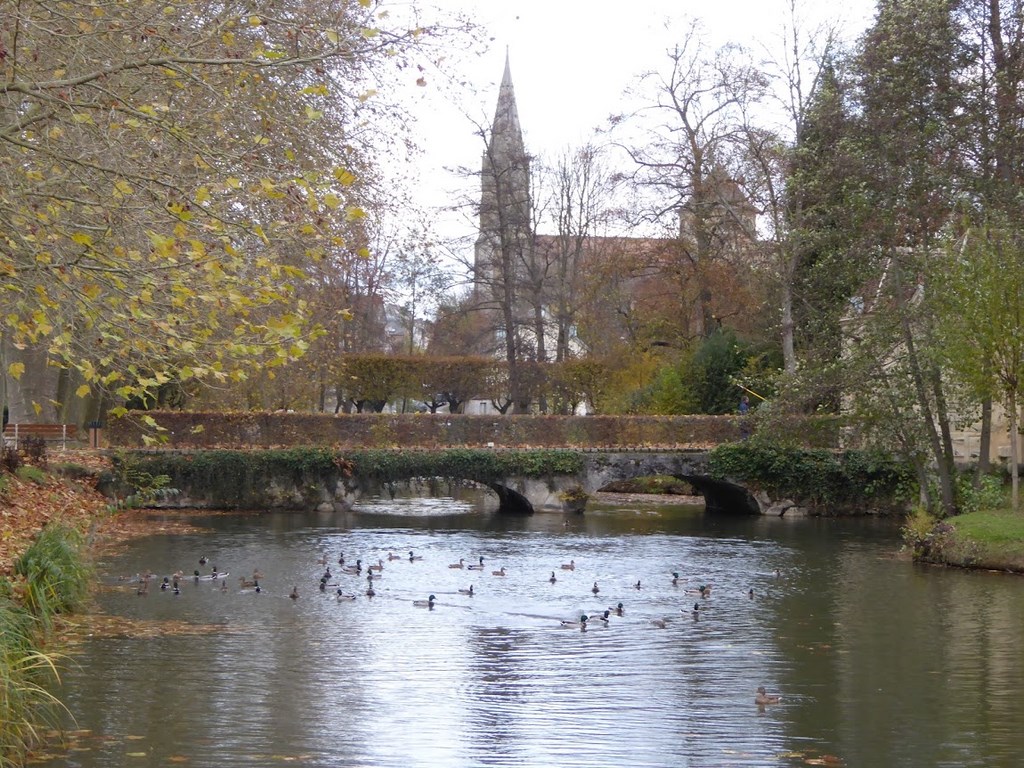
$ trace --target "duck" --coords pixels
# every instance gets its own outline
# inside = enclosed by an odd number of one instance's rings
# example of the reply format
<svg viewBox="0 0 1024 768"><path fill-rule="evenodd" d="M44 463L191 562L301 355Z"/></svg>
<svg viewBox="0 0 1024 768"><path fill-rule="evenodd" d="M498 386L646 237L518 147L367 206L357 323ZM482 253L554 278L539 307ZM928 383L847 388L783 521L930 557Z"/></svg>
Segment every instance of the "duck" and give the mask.
<svg viewBox="0 0 1024 768"><path fill-rule="evenodd" d="M599 586L598 585L595 581L591 589L591 592L596 595L600 592Z"/></svg>
<svg viewBox="0 0 1024 768"><path fill-rule="evenodd" d="M368 587L365 593L367 597L372 597L376 595L376 593L374 589L373 590L372 582L371 582Z"/></svg>
<svg viewBox="0 0 1024 768"><path fill-rule="evenodd" d="M453 563L448 565L449 568L454 569L460 569L464 568L464 559L461 557L458 563Z"/></svg>
<svg viewBox="0 0 1024 768"><path fill-rule="evenodd" d="M563 570L569 570L571 571L575 569L574 559L569 561L571 562L561 564L560 568Z"/></svg>
<svg viewBox="0 0 1024 768"><path fill-rule="evenodd" d="M328 563L327 553L323 552L320 558L315 562L319 565L327 565Z"/></svg>
<svg viewBox="0 0 1024 768"><path fill-rule="evenodd" d="M329 580L333 575L329 567L325 570L325 571L321 578L323 580Z"/></svg>
<svg viewBox="0 0 1024 768"><path fill-rule="evenodd" d="M753 587L748 590L748 598L750 599L754 599L755 595Z"/></svg>
<svg viewBox="0 0 1024 768"><path fill-rule="evenodd" d="M378 573L382 572L383 568L383 561L378 559L378 564L374 565L369 565L367 570L373 571Z"/></svg>
<svg viewBox="0 0 1024 768"><path fill-rule="evenodd" d="M697 620L699 618L700 610L700 604L695 602L691 612L694 620Z"/></svg>
<svg viewBox="0 0 1024 768"><path fill-rule="evenodd" d="M583 614L578 621L564 620L560 622L561 627L572 628L578 628L582 631L586 631L586 627L588 619L587 615Z"/></svg>
<svg viewBox="0 0 1024 768"><path fill-rule="evenodd" d="M609 618L611 613L610 609L606 609L601 613L595 616L591 615L588 619L588 621L596 620L604 623L604 625L609 625Z"/></svg>
<svg viewBox="0 0 1024 768"><path fill-rule="evenodd" d="M502 577L506 575L506 571L503 565L499 570L492 571L492 576L498 576Z"/></svg>
<svg viewBox="0 0 1024 768"><path fill-rule="evenodd" d="M176 595L180 595L181 591L179 586L175 583L175 584L172 589L172 593Z"/></svg>
<svg viewBox="0 0 1024 768"><path fill-rule="evenodd" d="M205 556L201 556L197 562L201 565L206 565L208 561L207 557Z"/></svg>
<svg viewBox="0 0 1024 768"><path fill-rule="evenodd" d="M322 593L326 591L327 583L326 579L322 578L319 583L319 589Z"/></svg>
<svg viewBox="0 0 1024 768"><path fill-rule="evenodd" d="M470 570L484 570L484 558L480 555L478 564L471 564L465 567Z"/></svg>
<svg viewBox="0 0 1024 768"><path fill-rule="evenodd" d="M706 597L710 596L711 592L711 585L701 585L696 588L687 589L687 594L698 594L702 597Z"/></svg>
<svg viewBox="0 0 1024 768"><path fill-rule="evenodd" d="M170 584L169 579L168 577L164 577L161 583L160 588L162 590L166 590L169 588Z"/></svg>
<svg viewBox="0 0 1024 768"><path fill-rule="evenodd" d="M413 606L433 608L434 606L435 597L432 593L426 600L413 600Z"/></svg>
<svg viewBox="0 0 1024 768"><path fill-rule="evenodd" d="M361 564L361 560L357 560L355 565L343 566L341 570L347 574L352 574L356 575L361 574L362 568Z"/></svg>
<svg viewBox="0 0 1024 768"><path fill-rule="evenodd" d="M624 616L624 607L622 602L619 602L615 607L607 610L614 612L619 616Z"/></svg>
<svg viewBox="0 0 1024 768"><path fill-rule="evenodd" d="M663 629L667 628L667 619L657 618L659 619L652 619L649 623L656 628Z"/></svg>
<svg viewBox="0 0 1024 768"><path fill-rule="evenodd" d="M419 555L415 555L411 550L409 553L409 558L410 562L418 561L423 559L423 557Z"/></svg>
<svg viewBox="0 0 1024 768"><path fill-rule="evenodd" d="M552 571L550 576L549 581L552 584L556 583L557 579L554 571Z"/></svg>
<svg viewBox="0 0 1024 768"><path fill-rule="evenodd" d="M254 592L259 593L263 592L261 587L257 582L254 587ZM177 590L176 593L177 595Z"/></svg>
<svg viewBox="0 0 1024 768"><path fill-rule="evenodd" d="M678 572L673 572L672 575L673 577L671 581L672 585L674 586L678 584L679 575Z"/></svg>
<svg viewBox="0 0 1024 768"><path fill-rule="evenodd" d="M290 598L294 600L299 598L299 594L297 588L297 586L293 586L293 588L290 594L289 595Z"/></svg>
<svg viewBox="0 0 1024 768"><path fill-rule="evenodd" d="M393 552L389 552L388 555L388 561L390 562L392 561L401 559L401 556L397 555L396 556Z"/></svg>
<svg viewBox="0 0 1024 768"><path fill-rule="evenodd" d="M263 578L262 572L258 569L253 569L252 580L257 581Z"/></svg>
<svg viewBox="0 0 1024 768"><path fill-rule="evenodd" d="M245 577L239 577L240 588L244 588L255 587L258 583L256 579L250 580L245 579Z"/></svg>
<svg viewBox="0 0 1024 768"><path fill-rule="evenodd" d="M460 594L466 594L464 595L474 596L474 588L471 584L468 589L461 588L458 590Z"/></svg>
<svg viewBox="0 0 1024 768"><path fill-rule="evenodd" d="M353 593L345 593L340 587L336 594L336 598L338 601L347 600L355 600L357 596Z"/></svg>
<svg viewBox="0 0 1024 768"><path fill-rule="evenodd" d="M778 695L771 695L767 694L765 687L761 686L757 688L755 699L755 704L762 706L779 703L782 698Z"/></svg>
<svg viewBox="0 0 1024 768"><path fill-rule="evenodd" d="M641 588L641 582L639 579L634 585L637 590L640 590Z"/></svg>
<svg viewBox="0 0 1024 768"><path fill-rule="evenodd" d="M344 553L340 551L338 561L338 565L344 565L345 560Z"/></svg>

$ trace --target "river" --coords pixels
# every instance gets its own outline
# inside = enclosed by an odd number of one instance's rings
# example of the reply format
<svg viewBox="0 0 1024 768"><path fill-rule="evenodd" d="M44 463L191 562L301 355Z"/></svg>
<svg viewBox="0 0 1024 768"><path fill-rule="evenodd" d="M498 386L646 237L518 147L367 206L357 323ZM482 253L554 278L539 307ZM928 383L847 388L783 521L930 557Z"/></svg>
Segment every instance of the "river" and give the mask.
<svg viewBox="0 0 1024 768"><path fill-rule="evenodd" d="M89 768L124 766L427 766L432 767L645 766L1012 766L1024 758L1024 582L1014 575L917 567L899 554L898 526L893 520L764 518L705 513L700 507L622 501L593 505L582 515L499 516L477 499L442 497L368 499L349 514L212 515L196 518L203 532L145 537L100 566L100 610L136 623L135 636L97 636L80 646L59 693L75 717L70 748L35 764ZM226 578L182 581L179 595L153 584L145 597L120 577L151 569L159 577L180 570L208 575L215 565ZM561 625L621 604L623 614L587 621L587 630ZM782 700L764 707L755 704L755 690L762 685ZM384 563L368 598L366 565ZM340 557L349 565L363 561L359 576L341 572ZM259 569L261 591L239 584ZM482 558L484 570L448 567ZM433 608L414 605L434 594ZM329 588L317 588L327 567ZM711 584L707 597L691 591ZM338 601L337 589L357 597Z"/></svg>

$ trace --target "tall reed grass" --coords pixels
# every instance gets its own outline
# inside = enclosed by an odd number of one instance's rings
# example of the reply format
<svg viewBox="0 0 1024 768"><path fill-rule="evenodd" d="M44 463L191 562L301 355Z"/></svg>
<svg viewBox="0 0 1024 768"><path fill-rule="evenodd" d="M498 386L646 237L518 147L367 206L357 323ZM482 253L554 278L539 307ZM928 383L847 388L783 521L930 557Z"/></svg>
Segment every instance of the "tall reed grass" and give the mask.
<svg viewBox="0 0 1024 768"><path fill-rule="evenodd" d="M57 615L69 613L83 606L88 596L91 569L85 556L84 537L76 529L60 524L52 524L45 527L33 543L14 564L16 583L0 578L0 768L22 765L29 749L41 741L46 730L59 725L64 708L53 692L59 683L58 665L62 656L45 649Z"/></svg>

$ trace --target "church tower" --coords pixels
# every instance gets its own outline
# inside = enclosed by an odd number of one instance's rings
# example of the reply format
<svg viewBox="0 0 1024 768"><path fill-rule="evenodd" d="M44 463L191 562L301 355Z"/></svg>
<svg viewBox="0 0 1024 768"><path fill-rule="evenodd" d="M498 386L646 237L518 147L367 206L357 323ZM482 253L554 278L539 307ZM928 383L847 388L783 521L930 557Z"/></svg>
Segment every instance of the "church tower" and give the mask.
<svg viewBox="0 0 1024 768"><path fill-rule="evenodd" d="M532 247L529 158L525 150L507 54L493 122L482 159L479 231L474 251L475 291L479 301L501 300L506 303L515 299Z"/></svg>

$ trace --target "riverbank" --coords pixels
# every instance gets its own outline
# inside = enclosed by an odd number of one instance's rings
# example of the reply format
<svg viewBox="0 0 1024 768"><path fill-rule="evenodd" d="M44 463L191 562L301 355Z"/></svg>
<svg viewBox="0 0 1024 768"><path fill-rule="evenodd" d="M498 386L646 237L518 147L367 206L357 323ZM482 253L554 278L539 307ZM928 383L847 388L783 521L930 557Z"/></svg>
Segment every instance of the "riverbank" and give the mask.
<svg viewBox="0 0 1024 768"><path fill-rule="evenodd" d="M1024 515L1006 508L998 508L967 513L936 522L922 515L917 515L909 519L904 531L906 541L918 562L964 568L1003 571L1024 574Z"/></svg>

